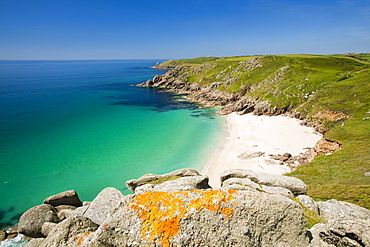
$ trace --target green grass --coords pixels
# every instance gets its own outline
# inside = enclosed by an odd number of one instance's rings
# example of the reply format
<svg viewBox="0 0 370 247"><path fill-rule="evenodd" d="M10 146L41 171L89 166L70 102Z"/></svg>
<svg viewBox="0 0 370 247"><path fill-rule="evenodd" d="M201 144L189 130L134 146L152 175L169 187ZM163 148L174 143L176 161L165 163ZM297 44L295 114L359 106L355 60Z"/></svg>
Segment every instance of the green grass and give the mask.
<svg viewBox="0 0 370 247"><path fill-rule="evenodd" d="M326 222L319 214L314 211L311 210L306 207L296 198L292 198L292 200L296 202L302 207L303 211L306 221L306 225L308 229L309 229L316 224L321 223L326 223Z"/></svg>
<svg viewBox="0 0 370 247"><path fill-rule="evenodd" d="M370 54L332 55L280 55L225 57L209 57L170 61L163 63L167 65L193 66L183 72L184 81L197 83L201 85L208 85L213 82L222 82L218 89L228 93L245 94L269 101L272 106L281 107L288 107L303 113L310 119L322 122L328 130L325 134L325 138L339 142L343 148L331 155L318 157L310 163L300 167L289 175L302 179L309 187L308 194L318 200L336 199L355 203L370 209L370 177L363 176L365 172L370 172L370 112ZM340 112L350 117L337 121L314 118L319 111L327 111ZM261 66L251 70L243 69L242 63L248 60L257 58Z"/></svg>

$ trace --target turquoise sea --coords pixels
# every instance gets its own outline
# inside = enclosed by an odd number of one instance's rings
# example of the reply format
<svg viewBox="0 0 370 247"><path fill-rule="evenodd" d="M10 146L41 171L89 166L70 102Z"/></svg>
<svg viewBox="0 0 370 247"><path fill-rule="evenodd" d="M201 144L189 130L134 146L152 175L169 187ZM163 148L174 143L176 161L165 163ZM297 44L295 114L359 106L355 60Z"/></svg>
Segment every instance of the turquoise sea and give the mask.
<svg viewBox="0 0 370 247"><path fill-rule="evenodd" d="M100 61L0 61L0 228L16 224L21 213L33 206L40 204L48 196L67 190L75 189L83 201L92 200L103 188L112 186L126 194L130 193L125 185L126 181L148 173L163 174L180 168L191 167L201 171L206 163L221 141L224 119L215 114L215 109L199 109L198 105L184 101L184 95L175 95L160 89L134 87L133 85L143 82L157 74L164 74L164 70L150 69L158 60L104 60Z"/></svg>

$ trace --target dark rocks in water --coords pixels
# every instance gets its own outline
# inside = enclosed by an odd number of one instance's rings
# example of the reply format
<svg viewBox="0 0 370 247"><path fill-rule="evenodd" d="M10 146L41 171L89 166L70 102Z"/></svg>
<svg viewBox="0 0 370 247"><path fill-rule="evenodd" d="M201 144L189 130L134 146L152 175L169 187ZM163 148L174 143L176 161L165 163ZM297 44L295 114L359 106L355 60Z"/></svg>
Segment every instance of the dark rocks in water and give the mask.
<svg viewBox="0 0 370 247"><path fill-rule="evenodd" d="M44 200L44 204L49 204L55 207L57 206L64 205L71 205L77 207L82 206L82 203L78 196L78 194L73 190L68 190L70 191L65 191L49 197Z"/></svg>
<svg viewBox="0 0 370 247"><path fill-rule="evenodd" d="M59 218L58 218L56 209L52 206L48 204L41 204L43 205L36 206L26 211L20 218L18 226L18 232L26 236L36 238L44 236L41 232L42 225L46 222L52 222L56 223L59 222Z"/></svg>

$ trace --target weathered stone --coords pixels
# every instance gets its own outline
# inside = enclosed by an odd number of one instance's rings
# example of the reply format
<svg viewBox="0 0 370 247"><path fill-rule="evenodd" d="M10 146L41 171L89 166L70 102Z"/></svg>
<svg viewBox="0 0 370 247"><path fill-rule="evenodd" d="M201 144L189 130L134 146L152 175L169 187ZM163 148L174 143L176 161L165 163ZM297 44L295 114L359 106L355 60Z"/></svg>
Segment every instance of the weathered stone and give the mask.
<svg viewBox="0 0 370 247"><path fill-rule="evenodd" d="M16 237L17 237L18 233L18 228L19 228L17 224L16 226L12 227L12 228L7 234L7 238L5 239L12 239Z"/></svg>
<svg viewBox="0 0 370 247"><path fill-rule="evenodd" d="M46 222L42 225L41 232L44 236L48 236L51 231L56 227L57 223L47 222Z"/></svg>
<svg viewBox="0 0 370 247"><path fill-rule="evenodd" d="M59 219L60 219L60 221L64 220L64 219L78 215L75 211L76 210L65 209L63 210L62 210L57 214ZM84 214L80 214L81 217Z"/></svg>
<svg viewBox="0 0 370 247"><path fill-rule="evenodd" d="M41 204L43 205L36 206L26 211L20 218L18 226L18 232L26 236L36 238L43 237L41 231L42 225L46 222L54 222L56 223L60 221L57 215L56 209L52 206L48 204Z"/></svg>
<svg viewBox="0 0 370 247"><path fill-rule="evenodd" d="M124 197L121 192L114 188L110 187L108 187L101 191L88 207L86 211L86 212L82 215L89 218L94 222L99 225L103 223L104 220L110 215L113 210L117 205L123 198Z"/></svg>
<svg viewBox="0 0 370 247"><path fill-rule="evenodd" d="M240 184L236 184L236 183L234 184L229 184L222 186L222 189L229 190L237 190L248 191L253 190L251 191L257 190L251 187L247 186L245 186Z"/></svg>
<svg viewBox="0 0 370 247"><path fill-rule="evenodd" d="M241 154L237 156L237 158L245 160L256 158L261 156L265 153L263 152L257 151L259 152L247 153L249 152L244 152Z"/></svg>
<svg viewBox="0 0 370 247"><path fill-rule="evenodd" d="M246 169L230 169L224 171L220 174L221 184L226 180L232 178L248 178L254 182L258 182L257 174L254 171Z"/></svg>
<svg viewBox="0 0 370 247"><path fill-rule="evenodd" d="M49 197L44 200L44 204L49 204L56 207L56 206L63 205L70 205L78 207L83 205L76 192L77 191L72 190L68 190L70 191L65 191Z"/></svg>
<svg viewBox="0 0 370 247"><path fill-rule="evenodd" d="M41 243L40 247L68 246L90 246L86 244L99 226L93 222L88 218L80 216L75 217L69 218L63 221L56 225L53 229L48 235L46 239Z"/></svg>
<svg viewBox="0 0 370 247"><path fill-rule="evenodd" d="M230 178L228 179L223 181L222 186L222 188L226 186L233 185L233 184L237 184L242 186L246 186L255 189L261 189L261 186L258 184L247 178Z"/></svg>
<svg viewBox="0 0 370 247"><path fill-rule="evenodd" d="M272 194L276 194L288 197L289 198L293 198L294 196L292 192L288 189L281 187L274 187L262 185L261 188L264 192Z"/></svg>
<svg viewBox="0 0 370 247"><path fill-rule="evenodd" d="M318 215L319 211L315 201L310 197L306 195L300 195L298 196L297 197L297 198L301 204L310 210L316 212Z"/></svg>
<svg viewBox="0 0 370 247"><path fill-rule="evenodd" d="M322 223L314 225L310 230L311 237L310 246L315 247L319 246L320 247L342 246L359 247L370 246L370 219L365 220L345 220L335 221L330 223L324 224Z"/></svg>
<svg viewBox="0 0 370 247"><path fill-rule="evenodd" d="M307 187L303 181L299 179L294 177L290 177L276 174L260 173L258 173L258 181L257 183L269 186L276 187L282 187L290 190L294 195L305 194L306 194L307 190Z"/></svg>
<svg viewBox="0 0 370 247"><path fill-rule="evenodd" d="M69 205L60 205L55 207L57 211L57 212L61 212L61 211L66 209L71 210L75 210L76 208L75 206Z"/></svg>
<svg viewBox="0 0 370 247"><path fill-rule="evenodd" d="M76 216L83 216L84 214L87 210L89 206L81 206L83 207L79 207L74 210L68 209L60 210L62 211L58 212L58 216L61 221L67 218L73 217Z"/></svg>
<svg viewBox="0 0 370 247"><path fill-rule="evenodd" d="M341 147L339 143L322 138L317 143L314 148L315 152L319 155L331 154L340 149L341 149Z"/></svg>
<svg viewBox="0 0 370 247"><path fill-rule="evenodd" d="M126 186L133 192L135 192L136 187L138 187L147 184L153 184L153 183L161 180L166 181L166 179L172 179L178 177L180 177L200 176L199 172L194 169L184 168L186 169L180 169L170 173L162 175L155 175L151 174L145 175L141 177L138 179L133 179L126 182Z"/></svg>
<svg viewBox="0 0 370 247"><path fill-rule="evenodd" d="M334 199L332 199L325 202L316 202L317 207L318 205L319 212L322 218L329 222L331 222L346 219L351 220L370 219L370 210L367 209L348 202L338 201Z"/></svg>
<svg viewBox="0 0 370 247"><path fill-rule="evenodd" d="M255 173L254 171L245 169L230 169L232 170L227 170L221 173L221 183L226 180L230 178L248 178L254 182L263 185L274 187L282 187L290 190L294 195L305 194L307 191L307 187L304 182L297 178L280 175L276 174L260 173Z"/></svg>
<svg viewBox="0 0 370 247"><path fill-rule="evenodd" d="M270 195L253 190L249 191L217 190L200 190L173 192L147 192L126 197L113 213L99 228L91 239L90 246L220 246L308 246L308 239L306 233L305 219L301 207L295 202L285 197L276 195Z"/></svg>
<svg viewBox="0 0 370 247"><path fill-rule="evenodd" d="M209 180L208 176L195 176L191 177L182 177L172 181L166 181L162 183L158 184L148 184L140 186L135 189L135 193L141 193L149 191L164 191L166 192L181 191L199 189L206 189L210 188L209 183L208 185Z"/></svg>
<svg viewBox="0 0 370 247"><path fill-rule="evenodd" d="M7 232L5 231L0 231L0 241L4 241L5 240L7 236Z"/></svg>
<svg viewBox="0 0 370 247"><path fill-rule="evenodd" d="M31 241L22 246L25 247L40 247L45 239L46 238L34 238L32 239L31 240Z"/></svg>

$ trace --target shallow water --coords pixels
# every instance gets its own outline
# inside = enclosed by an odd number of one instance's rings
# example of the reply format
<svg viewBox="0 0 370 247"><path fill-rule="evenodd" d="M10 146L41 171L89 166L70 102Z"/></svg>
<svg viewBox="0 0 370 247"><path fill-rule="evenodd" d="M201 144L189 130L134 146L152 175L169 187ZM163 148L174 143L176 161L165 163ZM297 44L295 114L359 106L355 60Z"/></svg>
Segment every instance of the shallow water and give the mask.
<svg viewBox="0 0 370 247"><path fill-rule="evenodd" d="M219 133L223 126L224 119L214 114L215 109L198 109L198 105L181 100L182 96L175 95L161 90L149 88L140 88L132 86L165 72L148 68L160 61L148 60L119 60L115 61L0 61L0 194L3 198L0 202L0 221L2 226L15 224L19 220L19 215L29 208L39 204L47 197L65 190L75 189L82 200L92 200L103 188L111 186L120 190L125 194L129 193L124 182L148 173L160 174L187 167L195 168L201 170L220 141Z"/></svg>

